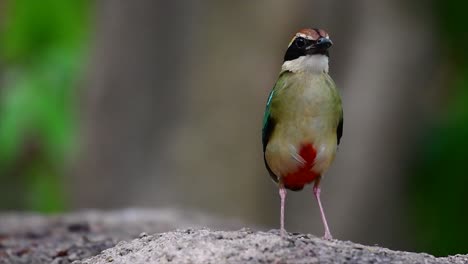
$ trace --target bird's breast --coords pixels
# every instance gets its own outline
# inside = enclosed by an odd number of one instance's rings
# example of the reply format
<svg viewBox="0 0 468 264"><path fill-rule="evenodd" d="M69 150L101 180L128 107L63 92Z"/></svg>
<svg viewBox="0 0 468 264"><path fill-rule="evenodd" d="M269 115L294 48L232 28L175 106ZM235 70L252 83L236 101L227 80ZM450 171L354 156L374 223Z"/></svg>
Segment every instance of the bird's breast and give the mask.
<svg viewBox="0 0 468 264"><path fill-rule="evenodd" d="M339 110L335 105L334 91L328 88L321 78L303 82L292 79L292 84L286 89L279 91L279 95L272 102L272 115L275 121L275 126L265 151L265 159L273 173L280 179L287 188L294 190L300 190L307 184L313 181L327 170L335 156L337 146L336 131L339 115Z"/></svg>

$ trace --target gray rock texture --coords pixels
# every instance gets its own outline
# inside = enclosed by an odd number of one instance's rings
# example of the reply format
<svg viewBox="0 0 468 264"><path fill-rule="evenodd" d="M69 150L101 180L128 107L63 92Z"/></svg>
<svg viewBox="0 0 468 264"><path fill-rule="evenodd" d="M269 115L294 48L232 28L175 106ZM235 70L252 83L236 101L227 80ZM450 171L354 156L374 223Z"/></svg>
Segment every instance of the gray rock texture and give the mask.
<svg viewBox="0 0 468 264"><path fill-rule="evenodd" d="M195 212L170 209L128 209L108 212L98 211L83 211L60 215L43 215L32 213L0 213L0 264L21 263L29 264L44 263L60 263L65 264L97 255L103 250L115 246L119 241L130 240L138 237L143 231L149 234L165 232L179 228L210 226L226 229L239 229L242 224L219 219Z"/></svg>
<svg viewBox="0 0 468 264"><path fill-rule="evenodd" d="M156 210L129 209L109 212L91 211L83 211L69 214L48 216L26 213L0 213L0 264L13 263L97 264L110 263L275 263L417 263L423 264L440 263L468 263L468 255L439 258L423 253L400 252L378 247L373 247L335 240L326 241L311 235L299 234L290 234L282 239L277 230L265 232L242 229L238 231L217 231L201 228L205 226L226 230L239 229L242 223L213 218L200 213L174 210Z"/></svg>
<svg viewBox="0 0 468 264"><path fill-rule="evenodd" d="M107 250L96 256L81 262L74 262L78 264L141 263L252 263L374 263L419 263L423 264L438 263L468 263L468 256L455 256L444 258L437 258L427 254L396 251L378 247L373 247L335 240L331 241L326 241L311 235L295 234L289 234L286 238L282 238L277 231L257 232L245 229L238 231L211 231L207 229L188 229L147 236L143 236L130 242L122 242L113 248Z"/></svg>

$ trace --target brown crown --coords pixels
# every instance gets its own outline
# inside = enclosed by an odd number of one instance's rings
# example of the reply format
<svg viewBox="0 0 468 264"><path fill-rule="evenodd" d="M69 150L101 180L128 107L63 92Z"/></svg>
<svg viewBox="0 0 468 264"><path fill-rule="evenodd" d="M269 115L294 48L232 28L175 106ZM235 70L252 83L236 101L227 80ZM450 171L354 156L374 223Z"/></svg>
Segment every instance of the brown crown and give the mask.
<svg viewBox="0 0 468 264"><path fill-rule="evenodd" d="M302 36L308 39L317 40L321 37L327 37L328 39L328 34L325 30L321 29L312 29L306 28L299 30L296 34L296 36Z"/></svg>

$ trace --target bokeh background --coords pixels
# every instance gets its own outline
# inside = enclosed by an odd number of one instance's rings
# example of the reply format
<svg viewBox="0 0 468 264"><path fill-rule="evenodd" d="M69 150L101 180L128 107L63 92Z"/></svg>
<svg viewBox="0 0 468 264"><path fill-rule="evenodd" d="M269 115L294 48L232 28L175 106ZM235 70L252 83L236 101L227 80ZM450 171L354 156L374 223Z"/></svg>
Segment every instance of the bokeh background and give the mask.
<svg viewBox="0 0 468 264"><path fill-rule="evenodd" d="M270 180L263 164L261 149L261 123L266 98L276 79L287 44L294 33L302 27L326 28L335 44L331 51L330 72L342 92L345 117L344 134L336 161L323 182L323 202L335 238L405 250L425 251L437 255L468 253L468 153L468 32L465 18L468 2L455 0L407 1L381 0L208 1L42 0L0 0L0 210L29 210L50 213L86 208L167 207L194 209L224 218L242 220L247 227L278 228L279 200L276 187ZM286 210L286 226L289 231L322 234L322 226L311 188L298 193L289 192Z"/></svg>

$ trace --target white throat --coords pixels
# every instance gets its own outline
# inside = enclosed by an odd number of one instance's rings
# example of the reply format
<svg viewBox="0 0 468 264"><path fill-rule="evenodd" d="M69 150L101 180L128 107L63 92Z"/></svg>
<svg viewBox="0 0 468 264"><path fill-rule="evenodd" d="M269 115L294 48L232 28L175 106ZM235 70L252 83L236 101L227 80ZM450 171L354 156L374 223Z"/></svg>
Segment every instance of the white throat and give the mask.
<svg viewBox="0 0 468 264"><path fill-rule="evenodd" d="M301 72L314 72L319 73L323 72L328 73L329 67L328 63L329 61L328 56L320 54L316 54L314 55L310 55L302 56L296 59L289 61L284 62L282 66L282 71Z"/></svg>

